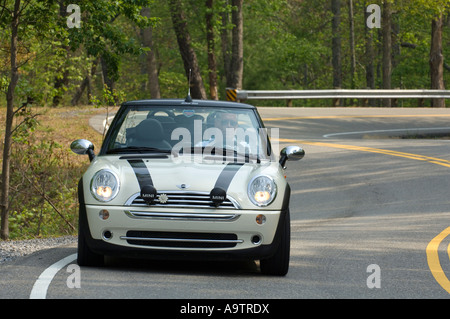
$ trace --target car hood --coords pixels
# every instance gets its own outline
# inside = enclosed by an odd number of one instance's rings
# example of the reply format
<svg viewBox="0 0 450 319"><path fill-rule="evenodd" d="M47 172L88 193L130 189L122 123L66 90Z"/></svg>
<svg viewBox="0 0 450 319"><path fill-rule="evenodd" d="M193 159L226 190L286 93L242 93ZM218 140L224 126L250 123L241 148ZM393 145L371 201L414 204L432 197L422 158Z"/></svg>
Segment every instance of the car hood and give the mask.
<svg viewBox="0 0 450 319"><path fill-rule="evenodd" d="M247 194L247 187L252 178L259 175L268 175L277 183L278 192L283 191L286 186L285 178L278 162L246 163L240 163L200 160L194 157L190 158L150 158L107 156L97 156L93 161L83 177L85 200L86 204L101 204L93 198L89 191L91 178L96 172L102 169L108 169L116 173L120 181L120 190L118 196L107 205L123 205L130 198L140 192L142 186L152 184L158 192L176 191L197 192L209 192L216 187L223 188L231 196L240 203L243 208L257 208L249 200ZM269 206L278 206L275 201Z"/></svg>

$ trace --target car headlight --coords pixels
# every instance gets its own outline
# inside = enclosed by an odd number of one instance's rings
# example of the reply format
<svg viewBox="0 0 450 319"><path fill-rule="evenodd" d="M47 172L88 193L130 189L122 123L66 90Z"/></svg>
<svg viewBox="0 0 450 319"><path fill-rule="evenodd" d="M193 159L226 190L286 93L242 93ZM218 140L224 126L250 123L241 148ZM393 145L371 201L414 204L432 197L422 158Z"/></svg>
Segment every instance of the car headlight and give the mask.
<svg viewBox="0 0 450 319"><path fill-rule="evenodd" d="M119 180L117 176L112 171L103 169L97 172L93 177L91 181L91 192L94 197L99 201L106 202L110 201L115 198L119 190Z"/></svg>
<svg viewBox="0 0 450 319"><path fill-rule="evenodd" d="M255 176L250 182L248 186L248 195L252 203L256 205L261 207L269 205L275 198L277 191L277 187L273 179L268 176Z"/></svg>

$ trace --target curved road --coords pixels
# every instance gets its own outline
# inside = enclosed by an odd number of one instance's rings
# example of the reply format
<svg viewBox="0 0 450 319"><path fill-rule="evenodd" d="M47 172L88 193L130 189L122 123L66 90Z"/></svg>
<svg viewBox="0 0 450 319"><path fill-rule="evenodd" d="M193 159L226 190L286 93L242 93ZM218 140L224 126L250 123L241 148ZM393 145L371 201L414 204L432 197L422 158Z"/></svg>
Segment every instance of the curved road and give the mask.
<svg viewBox="0 0 450 319"><path fill-rule="evenodd" d="M287 176L293 190L291 198L292 239L290 271L285 278L265 277L259 274L257 263L152 262L121 259L110 259L106 268L77 268L71 265L76 251L75 245L46 250L0 265L0 298L133 298L193 298L197 299L220 298L242 299L284 298L450 298L450 206L449 189L450 161L450 139L422 139L423 135L450 132L450 112L445 109L319 108L261 108L260 112L268 128L279 128L280 147L291 144L301 144L307 152L305 158L298 162L288 163ZM402 139L402 134L413 138Z"/></svg>

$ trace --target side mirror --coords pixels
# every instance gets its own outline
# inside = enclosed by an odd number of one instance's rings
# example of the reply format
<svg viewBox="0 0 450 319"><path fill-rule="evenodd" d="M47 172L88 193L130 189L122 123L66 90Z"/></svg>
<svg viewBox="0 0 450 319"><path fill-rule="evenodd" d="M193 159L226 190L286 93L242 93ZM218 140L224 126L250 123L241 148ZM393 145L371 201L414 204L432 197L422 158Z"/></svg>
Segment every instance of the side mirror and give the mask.
<svg viewBox="0 0 450 319"><path fill-rule="evenodd" d="M297 161L303 158L305 154L305 152L301 147L297 146L288 146L284 148L283 148L280 153L280 158L279 162L281 166L282 166L284 170L286 167L285 165L287 160L292 160Z"/></svg>
<svg viewBox="0 0 450 319"><path fill-rule="evenodd" d="M83 139L79 139L74 141L73 141L70 146L71 150L75 153L81 155L86 155L86 153L89 157L90 162L91 161L93 160L95 156L94 151L94 146L90 141Z"/></svg>

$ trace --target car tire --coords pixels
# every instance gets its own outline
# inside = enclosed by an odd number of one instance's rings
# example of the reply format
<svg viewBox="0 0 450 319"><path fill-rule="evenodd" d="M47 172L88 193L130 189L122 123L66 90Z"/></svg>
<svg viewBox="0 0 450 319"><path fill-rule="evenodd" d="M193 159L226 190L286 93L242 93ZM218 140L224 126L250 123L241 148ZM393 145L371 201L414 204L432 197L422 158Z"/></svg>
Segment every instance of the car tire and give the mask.
<svg viewBox="0 0 450 319"><path fill-rule="evenodd" d="M85 229L81 222L79 226L78 241L78 249L77 262L79 266L103 266L104 262L104 256L100 254L94 253L89 247L86 242L86 238Z"/></svg>
<svg viewBox="0 0 450 319"><path fill-rule="evenodd" d="M280 242L275 254L269 258L260 260L260 267L262 274L268 275L279 276L285 276L289 270L290 250L290 215L289 210L287 210L283 223L281 230L282 230L281 235Z"/></svg>

